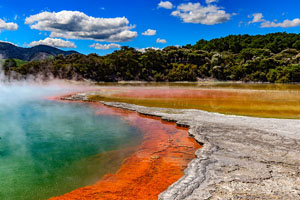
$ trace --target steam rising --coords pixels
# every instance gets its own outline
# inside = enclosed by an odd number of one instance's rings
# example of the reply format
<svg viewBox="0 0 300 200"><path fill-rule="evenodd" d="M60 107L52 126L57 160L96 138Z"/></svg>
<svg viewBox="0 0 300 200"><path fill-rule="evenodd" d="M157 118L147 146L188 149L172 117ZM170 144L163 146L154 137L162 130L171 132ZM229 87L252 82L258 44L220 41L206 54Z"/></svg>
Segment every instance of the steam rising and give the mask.
<svg viewBox="0 0 300 200"><path fill-rule="evenodd" d="M45 81L33 79L28 79L20 81L14 81L7 79L2 69L2 62L0 68L0 179L5 181L0 181L0 199L21 199L25 200L38 199L47 199L53 196L58 196L83 186L92 184L104 175L120 165L127 154L116 154L112 163L110 151L119 149L138 140L140 135L138 131L119 118L111 116L96 116L95 111L82 104L75 104L49 101L46 97L58 96L88 90L96 90L87 83L70 82L59 80ZM90 157L101 153L109 159L102 158L97 156Z"/></svg>
<svg viewBox="0 0 300 200"><path fill-rule="evenodd" d="M60 80L53 79L49 81L45 81L36 77L33 78L27 77L26 80L13 80L6 77L3 68L3 64L4 60L0 54L0 106L7 105L12 105L17 103L26 101L31 100L36 100L41 98L45 98L51 96L57 96L62 95L67 93L71 93L78 92L84 90L89 90L95 88L90 86L90 84L86 82L84 83Z"/></svg>

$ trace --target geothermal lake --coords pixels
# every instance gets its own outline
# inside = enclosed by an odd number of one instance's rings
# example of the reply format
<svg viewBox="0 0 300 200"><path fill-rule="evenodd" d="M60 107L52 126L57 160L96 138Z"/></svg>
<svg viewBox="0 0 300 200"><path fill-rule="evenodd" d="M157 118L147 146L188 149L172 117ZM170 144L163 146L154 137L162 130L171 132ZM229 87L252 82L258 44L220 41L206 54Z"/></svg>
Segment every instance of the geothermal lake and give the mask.
<svg viewBox="0 0 300 200"><path fill-rule="evenodd" d="M186 166L194 157L194 152L201 146L188 137L187 130L179 130L172 124L163 123L157 119L150 119L140 116L136 113L130 113L92 104L88 104L50 100L47 97L89 90L98 91L95 96L90 97L98 100L127 102L147 106L186 109L197 109L228 114L261 117L290 118L300 118L300 85L244 84L218 83L130 84L103 84L94 88L60 84L56 85L36 85L20 84L6 85L0 83L0 199L21 199L25 200L44 199L65 194L78 188L97 183L98 186L87 188L92 191L99 191L99 185L117 184L111 180L121 179L126 182L121 190L126 194L129 187L133 193L137 195L136 188L147 182L140 178L137 184L135 175L146 179L150 177L154 182L144 186L139 195L141 200L148 194L156 196L183 175L183 171ZM98 183L105 174L117 172L123 165L122 171L114 176L109 176ZM169 179L162 179L159 171L166 176L167 171L173 173ZM113 194L108 188L102 188L103 194L109 195ZM137 162L140 168L145 169L142 173L134 167ZM74 194L80 194L88 189L76 190ZM167 151L159 151L163 147L168 147ZM157 185L162 186L156 190L152 189ZM129 172L134 175L127 178ZM129 158L128 162L124 164L124 160ZM185 147L190 149L181 149Z"/></svg>
<svg viewBox="0 0 300 200"><path fill-rule="evenodd" d="M59 94L61 89L11 86L1 86L0 113L0 199L10 200L20 199L24 200L43 199L64 194L82 186L93 184L101 178L105 174L114 172L119 168L123 161L132 151L130 147L137 146L141 142L142 136L139 130L117 116L96 114L95 110L92 106L78 103L69 103L59 102L43 99L44 96L51 94Z"/></svg>

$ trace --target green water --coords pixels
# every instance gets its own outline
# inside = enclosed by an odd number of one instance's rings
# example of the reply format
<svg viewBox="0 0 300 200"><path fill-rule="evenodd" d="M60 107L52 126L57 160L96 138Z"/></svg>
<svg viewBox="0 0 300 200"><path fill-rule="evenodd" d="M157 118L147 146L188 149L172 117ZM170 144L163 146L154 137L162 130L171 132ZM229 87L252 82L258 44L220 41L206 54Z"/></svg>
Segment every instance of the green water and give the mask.
<svg viewBox="0 0 300 200"><path fill-rule="evenodd" d="M0 102L0 200L25 200L46 199L50 197L60 195L82 186L93 184L105 174L117 170L126 156L131 153L129 149L123 151L115 151L139 144L141 137L140 132L120 118L114 116L96 115L94 110L90 106L76 103L62 103L46 100L27 100L15 102L11 107L8 99L6 99L6 103Z"/></svg>

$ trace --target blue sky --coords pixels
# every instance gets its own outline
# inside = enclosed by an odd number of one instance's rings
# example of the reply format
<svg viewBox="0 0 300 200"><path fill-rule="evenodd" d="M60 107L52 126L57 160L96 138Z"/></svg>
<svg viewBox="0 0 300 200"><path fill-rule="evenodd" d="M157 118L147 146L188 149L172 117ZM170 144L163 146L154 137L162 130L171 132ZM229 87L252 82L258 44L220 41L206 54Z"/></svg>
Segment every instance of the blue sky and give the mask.
<svg viewBox="0 0 300 200"><path fill-rule="evenodd" d="M193 44L201 39L211 39L232 34L261 34L284 31L294 33L300 33L300 15L299 10L300 2L296 0L281 1L277 0L254 0L250 1L234 0L171 0L167 1L153 0L87 0L83 1L67 0L53 1L39 0L27 0L26 2L18 0L0 0L0 40L11 42L19 46L26 47L41 44L47 44L67 50L75 50L85 54L96 53L101 55L109 53L121 46L126 45L140 49L149 47L162 48L172 45L178 45ZM151 29L146 36L144 32Z"/></svg>

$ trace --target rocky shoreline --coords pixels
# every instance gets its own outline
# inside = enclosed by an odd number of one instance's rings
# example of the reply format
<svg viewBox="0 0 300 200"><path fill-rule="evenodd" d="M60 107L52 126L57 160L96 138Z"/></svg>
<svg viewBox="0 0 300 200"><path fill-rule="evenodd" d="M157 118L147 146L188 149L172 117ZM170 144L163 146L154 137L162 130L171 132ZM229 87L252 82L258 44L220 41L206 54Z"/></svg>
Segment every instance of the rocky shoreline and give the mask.
<svg viewBox="0 0 300 200"><path fill-rule="evenodd" d="M106 105L125 109L137 112L141 114L160 117L164 120L175 122L179 126L189 127L189 134L204 146L196 152L196 158L190 162L183 177L173 184L165 191L159 195L159 200L204 199L220 199L224 200L235 199L300 199L300 120L260 118L225 115L197 110L187 109L179 109L151 108L124 103L108 102L99 102ZM82 93L62 99L69 100L75 100L88 101L87 97L90 93Z"/></svg>

